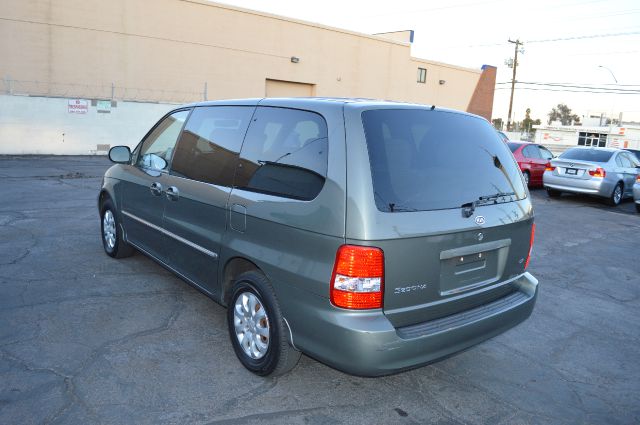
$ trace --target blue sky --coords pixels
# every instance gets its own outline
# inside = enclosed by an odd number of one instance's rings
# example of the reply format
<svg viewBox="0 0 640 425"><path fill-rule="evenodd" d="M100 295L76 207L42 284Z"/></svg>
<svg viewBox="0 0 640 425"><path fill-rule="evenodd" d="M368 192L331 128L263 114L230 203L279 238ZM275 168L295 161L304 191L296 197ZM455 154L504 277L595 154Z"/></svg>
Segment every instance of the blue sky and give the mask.
<svg viewBox="0 0 640 425"><path fill-rule="evenodd" d="M416 30L412 52L414 56L475 68L485 64L498 66L498 83L505 83L511 80L511 70L503 62L513 56L513 45L507 42L508 38L524 40L524 54L519 56L518 81L536 83L566 83L570 85L616 88L624 90L640 90L640 2L627 0L541 0L536 2L516 0L450 0L446 2L410 0L384 1L380 0L355 1L227 0L224 3L366 33L373 33L407 29ZM579 88L535 85L521 85L514 97L514 119L521 120L527 107L532 108L532 117L544 119L551 108L559 103L566 103L578 115L603 112L617 117L622 110L624 120L640 121L640 95L627 92L613 93L572 93L567 90L589 90ZM508 84L497 84L493 116L506 119L509 98ZM611 73L598 65L610 68L618 82L617 87Z"/></svg>

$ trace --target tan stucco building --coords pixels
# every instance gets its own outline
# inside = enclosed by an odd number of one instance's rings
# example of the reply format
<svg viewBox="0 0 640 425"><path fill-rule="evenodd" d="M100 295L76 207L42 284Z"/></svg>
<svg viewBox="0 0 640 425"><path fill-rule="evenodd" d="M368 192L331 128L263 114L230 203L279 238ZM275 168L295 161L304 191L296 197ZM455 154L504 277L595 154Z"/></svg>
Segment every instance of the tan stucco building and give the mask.
<svg viewBox="0 0 640 425"><path fill-rule="evenodd" d="M5 92L73 97L107 98L180 102L203 99L205 92L208 99L294 95L365 97L435 104L480 113L490 118L495 78L495 68L470 69L411 57L409 31L372 36L201 0L3 0L0 5L0 77L4 78ZM426 69L425 83L418 82L419 68Z"/></svg>
<svg viewBox="0 0 640 425"><path fill-rule="evenodd" d="M467 111L491 118L496 68L489 66L472 69L411 57L412 30L370 35L200 0L1 0L0 8L0 153L102 153L108 146L123 143L133 145L159 117L177 103L230 98L300 96L359 97L424 103Z"/></svg>

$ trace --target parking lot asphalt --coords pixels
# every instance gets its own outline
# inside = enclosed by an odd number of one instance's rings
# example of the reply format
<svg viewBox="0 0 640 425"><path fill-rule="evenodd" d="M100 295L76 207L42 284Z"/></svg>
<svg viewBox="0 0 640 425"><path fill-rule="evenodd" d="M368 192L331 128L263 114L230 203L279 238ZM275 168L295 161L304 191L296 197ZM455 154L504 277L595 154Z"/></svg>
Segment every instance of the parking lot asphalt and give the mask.
<svg viewBox="0 0 640 425"><path fill-rule="evenodd" d="M543 190L532 190L537 226L536 242L530 270L540 281L539 301L530 319L508 332L450 358L422 368L382 378L361 378L343 374L305 356L291 373L276 379L260 378L249 373L237 361L227 335L224 309L141 254L119 261L104 255L100 239L96 198L103 173L110 164L104 157L0 157L0 424L60 423L83 424L160 424L164 423L233 424L426 424L640 424L640 218L630 200L613 209L592 198L572 196L549 200Z"/></svg>

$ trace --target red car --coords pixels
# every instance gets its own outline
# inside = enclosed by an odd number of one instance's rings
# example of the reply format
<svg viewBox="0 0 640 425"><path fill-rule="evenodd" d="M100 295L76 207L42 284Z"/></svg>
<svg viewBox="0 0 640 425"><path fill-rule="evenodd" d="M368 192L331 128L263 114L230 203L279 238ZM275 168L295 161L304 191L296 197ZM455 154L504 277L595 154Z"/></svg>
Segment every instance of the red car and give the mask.
<svg viewBox="0 0 640 425"><path fill-rule="evenodd" d="M524 176L526 182L529 187L542 186L542 176L549 162L554 156L550 151L543 146L538 144L523 142L509 142L507 143L515 158Z"/></svg>

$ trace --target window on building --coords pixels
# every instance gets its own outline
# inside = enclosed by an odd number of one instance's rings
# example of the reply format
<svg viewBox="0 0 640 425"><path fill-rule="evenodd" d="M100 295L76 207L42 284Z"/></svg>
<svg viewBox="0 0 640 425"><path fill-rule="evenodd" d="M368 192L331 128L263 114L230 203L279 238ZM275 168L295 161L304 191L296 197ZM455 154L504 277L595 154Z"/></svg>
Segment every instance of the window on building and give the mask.
<svg viewBox="0 0 640 425"><path fill-rule="evenodd" d="M271 107L258 107L247 133L240 157L240 165L236 174L234 186L241 189L294 199L309 200L315 198L323 187L327 171L328 148L327 129L325 120L318 114L306 111Z"/></svg>
<svg viewBox="0 0 640 425"><path fill-rule="evenodd" d="M188 121L178 143L171 168L171 173L179 176L217 185L231 187L242 142L255 107L232 106L195 107Z"/></svg>
<svg viewBox="0 0 640 425"><path fill-rule="evenodd" d="M427 71L425 68L418 68L417 82L420 83L426 83L426 79Z"/></svg>
<svg viewBox="0 0 640 425"><path fill-rule="evenodd" d="M602 147L606 147L607 135L605 134L596 133L580 132L578 140L578 145L585 146Z"/></svg>

